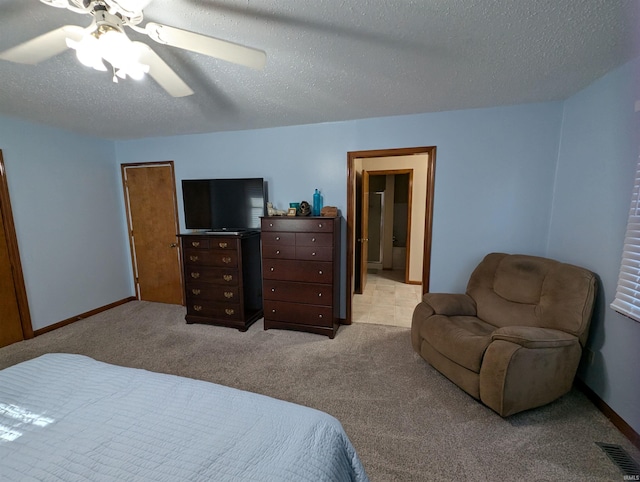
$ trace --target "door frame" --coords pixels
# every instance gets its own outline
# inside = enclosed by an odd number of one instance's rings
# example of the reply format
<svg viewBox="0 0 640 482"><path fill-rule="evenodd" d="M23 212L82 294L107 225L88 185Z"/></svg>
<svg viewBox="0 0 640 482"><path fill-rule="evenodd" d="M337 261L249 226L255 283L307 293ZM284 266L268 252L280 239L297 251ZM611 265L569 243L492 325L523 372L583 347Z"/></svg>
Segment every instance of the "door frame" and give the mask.
<svg viewBox="0 0 640 482"><path fill-rule="evenodd" d="M429 146L425 147L416 147L347 152L347 168L348 172L347 187L347 240L346 301L346 315L345 324L352 324L352 307L354 292L354 255L356 220L356 183L357 173L355 167L355 160L361 158L394 157L427 154L427 174L424 180L426 186L425 229L423 251L422 287L423 294L429 292L429 284L431 260L433 216L436 152L436 146ZM424 181L413 178L414 183Z"/></svg>
<svg viewBox="0 0 640 482"><path fill-rule="evenodd" d="M6 238L10 263L12 267L13 281L18 306L21 325L24 339L30 339L34 337L27 295L24 280L24 276L21 263L17 239L10 201L8 186L2 150L0 150L0 209L2 213L3 224L0 228L4 230L4 234Z"/></svg>
<svg viewBox="0 0 640 482"><path fill-rule="evenodd" d="M125 172L126 168L153 167L162 166L166 166L170 167L172 179L175 219L176 237L179 237L179 219L174 161L169 160L165 161L155 161L131 163L125 163L121 164L121 176L123 187L124 202L127 224L127 234L129 241L132 266L132 273L136 300L141 300L141 295L138 280L137 264L135 247L132 235L132 222L129 203L129 198ZM184 280L182 274L182 269L179 269L180 277L180 283L182 292L181 305L185 304L184 293ZM182 266L182 252L178 241L176 247L178 251L178 262Z"/></svg>

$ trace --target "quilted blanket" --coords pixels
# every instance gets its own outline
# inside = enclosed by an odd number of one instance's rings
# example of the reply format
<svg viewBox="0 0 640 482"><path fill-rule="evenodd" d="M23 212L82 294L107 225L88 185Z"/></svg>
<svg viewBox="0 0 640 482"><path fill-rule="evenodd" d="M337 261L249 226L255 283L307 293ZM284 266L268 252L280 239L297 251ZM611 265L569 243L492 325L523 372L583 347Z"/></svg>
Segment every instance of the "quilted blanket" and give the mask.
<svg viewBox="0 0 640 482"><path fill-rule="evenodd" d="M338 420L326 413L284 401L207 382L107 364L80 355L48 354L0 371L0 481L176 481L368 481L364 469L352 445Z"/></svg>

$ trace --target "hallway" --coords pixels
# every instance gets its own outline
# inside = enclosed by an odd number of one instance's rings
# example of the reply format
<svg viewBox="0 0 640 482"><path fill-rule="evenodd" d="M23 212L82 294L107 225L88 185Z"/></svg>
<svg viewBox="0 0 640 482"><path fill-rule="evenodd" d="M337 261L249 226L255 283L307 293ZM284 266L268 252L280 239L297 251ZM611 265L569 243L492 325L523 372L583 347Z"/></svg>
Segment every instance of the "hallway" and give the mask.
<svg viewBox="0 0 640 482"><path fill-rule="evenodd" d="M367 283L363 294L355 294L353 298L352 317L354 323L368 323L407 327L411 327L411 318L415 307L421 299L421 285L409 285L404 283L404 270L369 270L367 277Z"/></svg>

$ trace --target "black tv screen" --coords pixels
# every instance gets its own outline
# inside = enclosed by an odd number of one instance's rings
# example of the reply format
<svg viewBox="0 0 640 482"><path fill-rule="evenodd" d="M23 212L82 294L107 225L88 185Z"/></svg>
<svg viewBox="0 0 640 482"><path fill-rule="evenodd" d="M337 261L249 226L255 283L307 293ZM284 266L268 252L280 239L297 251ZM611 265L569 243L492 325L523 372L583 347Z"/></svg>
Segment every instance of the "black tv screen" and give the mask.
<svg viewBox="0 0 640 482"><path fill-rule="evenodd" d="M265 215L266 211L265 185L263 178L245 178L243 179L204 179L182 180L182 187L186 229L199 229L215 231L229 231L260 230L260 217Z"/></svg>

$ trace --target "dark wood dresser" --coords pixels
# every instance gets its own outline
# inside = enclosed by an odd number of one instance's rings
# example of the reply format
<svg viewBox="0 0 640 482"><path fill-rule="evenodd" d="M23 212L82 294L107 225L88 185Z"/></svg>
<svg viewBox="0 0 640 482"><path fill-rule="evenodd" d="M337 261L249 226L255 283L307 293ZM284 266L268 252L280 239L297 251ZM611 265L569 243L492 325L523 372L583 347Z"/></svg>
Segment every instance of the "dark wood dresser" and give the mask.
<svg viewBox="0 0 640 482"><path fill-rule="evenodd" d="M262 291L261 280L260 235L257 231L231 235L204 234L200 235L180 235L182 249L185 286L185 297L187 312L185 319L187 323L205 323L237 328L241 331L246 331L250 325L262 316Z"/></svg>
<svg viewBox="0 0 640 482"><path fill-rule="evenodd" d="M339 323L339 313L340 297L339 288L340 266L340 217L264 217L262 221L262 248L264 311L264 328L292 329L322 334L334 339Z"/></svg>

